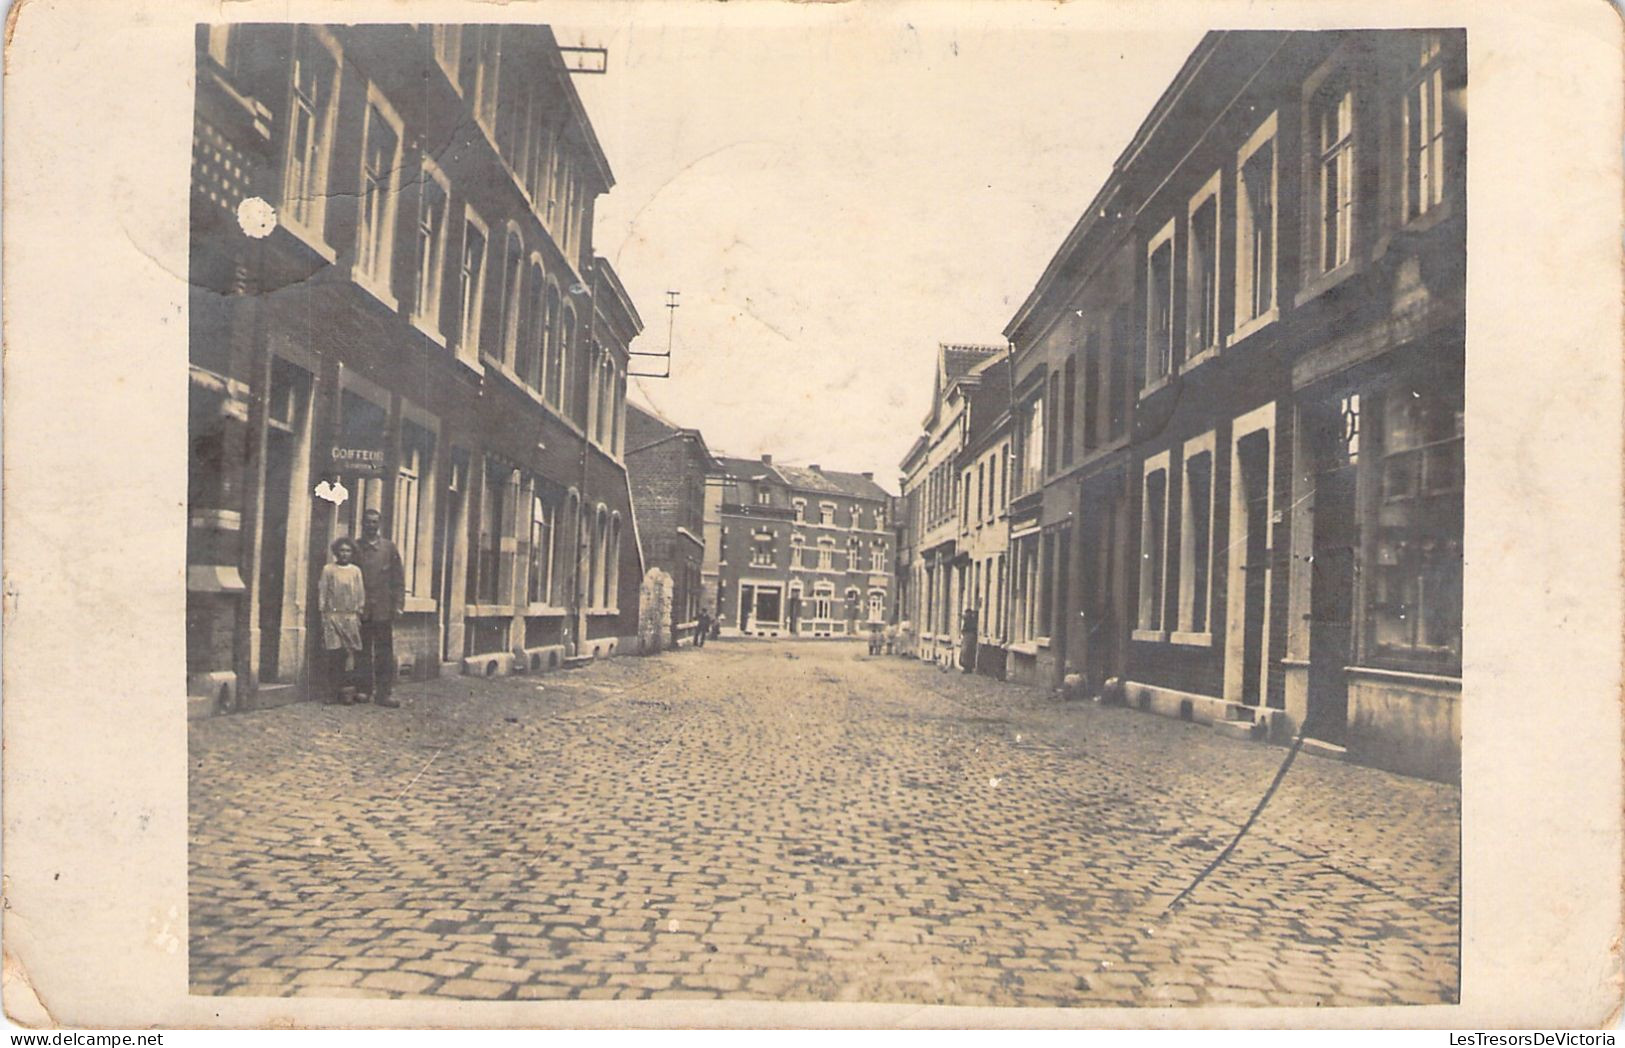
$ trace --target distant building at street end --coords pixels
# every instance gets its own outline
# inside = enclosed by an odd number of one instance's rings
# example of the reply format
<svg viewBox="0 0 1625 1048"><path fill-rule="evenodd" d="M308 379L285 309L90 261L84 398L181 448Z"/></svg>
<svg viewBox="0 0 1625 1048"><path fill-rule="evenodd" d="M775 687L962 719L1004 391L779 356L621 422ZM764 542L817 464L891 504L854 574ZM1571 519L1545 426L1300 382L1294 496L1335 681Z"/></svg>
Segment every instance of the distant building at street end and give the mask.
<svg viewBox="0 0 1625 1048"><path fill-rule="evenodd" d="M893 497L875 482L872 473L854 473L774 464L769 454L758 460L721 457L718 518L721 524L717 587L718 615L722 635L832 637L856 636L883 627L892 611L895 537L891 517Z"/></svg>
<svg viewBox="0 0 1625 1048"><path fill-rule="evenodd" d="M709 476L719 470L698 429L681 427L638 405L628 403L626 461L632 492L633 511L645 558L645 568L661 567L673 580L672 620L664 642L673 645L694 641L700 608L715 606L704 597L704 563L707 544L705 502Z"/></svg>

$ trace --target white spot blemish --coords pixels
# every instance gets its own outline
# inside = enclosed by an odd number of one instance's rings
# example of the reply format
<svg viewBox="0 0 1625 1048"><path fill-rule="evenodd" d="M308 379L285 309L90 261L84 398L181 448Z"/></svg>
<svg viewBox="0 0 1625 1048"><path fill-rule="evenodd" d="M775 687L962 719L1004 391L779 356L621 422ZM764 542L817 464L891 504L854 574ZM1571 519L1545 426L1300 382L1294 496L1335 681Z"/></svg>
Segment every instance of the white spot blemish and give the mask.
<svg viewBox="0 0 1625 1048"><path fill-rule="evenodd" d="M273 231L277 223L276 211L268 202L256 195L243 199L237 209L237 218L240 226L246 235L254 239L263 239Z"/></svg>
<svg viewBox="0 0 1625 1048"><path fill-rule="evenodd" d="M990 788L996 788L1002 780L997 777L990 778L988 783Z"/></svg>
<svg viewBox="0 0 1625 1048"><path fill-rule="evenodd" d="M674 933L678 931L679 927L679 921L676 919L671 919L668 923L668 931Z"/></svg>

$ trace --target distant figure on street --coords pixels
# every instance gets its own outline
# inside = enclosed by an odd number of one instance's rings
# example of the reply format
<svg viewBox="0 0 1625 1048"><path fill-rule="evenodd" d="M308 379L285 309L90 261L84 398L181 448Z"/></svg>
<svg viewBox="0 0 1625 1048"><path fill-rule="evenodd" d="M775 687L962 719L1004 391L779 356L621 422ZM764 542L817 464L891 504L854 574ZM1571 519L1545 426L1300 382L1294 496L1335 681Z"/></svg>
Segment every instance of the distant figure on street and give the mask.
<svg viewBox="0 0 1625 1048"><path fill-rule="evenodd" d="M880 654L882 645L881 634L881 627L877 624L871 624L868 633L868 655L875 656Z"/></svg>
<svg viewBox="0 0 1625 1048"><path fill-rule="evenodd" d="M393 622L404 610L404 567L395 543L380 534L381 514L377 509L368 509L363 513L361 538L356 543L357 559L365 584L365 602L361 617L361 627L365 661L368 671L370 698L379 706L395 708L400 705L391 695L396 669L393 650ZM369 696L363 693L358 700L365 702Z"/></svg>
<svg viewBox="0 0 1625 1048"><path fill-rule="evenodd" d="M324 565L318 584L318 603L322 626L324 661L323 686L329 690L322 700L326 704L350 704L358 693L356 684L363 646L360 615L365 603L365 584L361 569L353 562L356 549L354 540L341 536L331 546L333 561Z"/></svg>
<svg viewBox="0 0 1625 1048"><path fill-rule="evenodd" d="M887 624L884 629L883 634L883 645L885 654L891 655L896 653L897 635L897 629L896 624Z"/></svg>
<svg viewBox="0 0 1625 1048"><path fill-rule="evenodd" d="M711 629L711 617L709 611L702 607L698 613L697 628L695 632L695 646L703 648Z"/></svg>
<svg viewBox="0 0 1625 1048"><path fill-rule="evenodd" d="M960 664L962 671L968 674L974 672L977 661L978 633L978 610L973 606L965 609L962 616L961 629Z"/></svg>

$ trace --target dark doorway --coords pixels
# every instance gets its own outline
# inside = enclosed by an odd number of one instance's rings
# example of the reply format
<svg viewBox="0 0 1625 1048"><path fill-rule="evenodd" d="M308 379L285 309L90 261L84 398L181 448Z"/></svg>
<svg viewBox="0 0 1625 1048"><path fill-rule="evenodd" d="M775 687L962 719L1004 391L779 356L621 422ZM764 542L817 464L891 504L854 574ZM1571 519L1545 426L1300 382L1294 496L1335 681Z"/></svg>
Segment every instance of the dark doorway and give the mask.
<svg viewBox="0 0 1625 1048"><path fill-rule="evenodd" d="M1318 413L1310 420L1312 446L1316 464L1313 510L1313 553L1311 579L1309 692L1305 734L1331 743L1342 744L1346 736L1348 689L1346 670L1352 657L1356 556L1359 533L1356 511L1356 467L1358 455L1359 396L1355 394L1339 399L1338 410Z"/></svg>
<svg viewBox="0 0 1625 1048"><path fill-rule="evenodd" d="M1261 430L1245 435L1237 444L1239 494L1243 502L1244 537L1241 544L1244 603L1242 639L1242 702L1248 705L1263 705L1263 655L1266 632L1265 612L1269 575L1268 526L1268 477L1270 454L1270 433Z"/></svg>

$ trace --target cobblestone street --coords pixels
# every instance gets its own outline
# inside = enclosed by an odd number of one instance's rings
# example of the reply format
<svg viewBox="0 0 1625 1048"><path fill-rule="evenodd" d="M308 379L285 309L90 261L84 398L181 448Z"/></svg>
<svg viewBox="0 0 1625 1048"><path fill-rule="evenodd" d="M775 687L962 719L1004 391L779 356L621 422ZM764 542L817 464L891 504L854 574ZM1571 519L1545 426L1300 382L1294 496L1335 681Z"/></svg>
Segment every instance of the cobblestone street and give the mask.
<svg viewBox="0 0 1625 1048"><path fill-rule="evenodd" d="M1267 790L1289 750L1221 737L1211 729L947 672L845 643L726 641L653 659L621 658L543 677L455 678L401 688L402 710L301 704L191 725L191 982L195 994L496 998L692 997L1016 1005L1341 1005L1453 1002L1458 978L1458 790L1300 753L1241 844L1171 910L1169 905L1219 857Z"/></svg>

